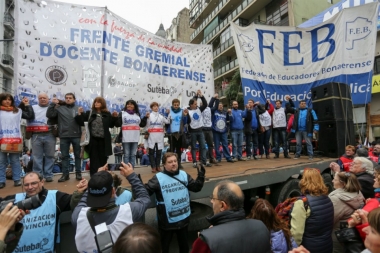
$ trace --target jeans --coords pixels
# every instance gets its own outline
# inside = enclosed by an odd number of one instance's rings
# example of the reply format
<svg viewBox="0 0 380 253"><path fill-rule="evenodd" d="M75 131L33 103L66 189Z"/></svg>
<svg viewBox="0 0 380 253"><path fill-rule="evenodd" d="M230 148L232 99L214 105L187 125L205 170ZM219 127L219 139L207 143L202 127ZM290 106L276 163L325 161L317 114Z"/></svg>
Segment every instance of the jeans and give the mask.
<svg viewBox="0 0 380 253"><path fill-rule="evenodd" d="M199 144L200 158L203 164L207 164L206 155L205 139L204 136L203 131L196 131L194 132L190 132L191 136L191 152L193 160L193 163L196 163L196 142L198 141Z"/></svg>
<svg viewBox="0 0 380 253"><path fill-rule="evenodd" d="M232 142L232 156L237 159L241 159L242 158L242 154L243 136L243 130L231 130Z"/></svg>
<svg viewBox="0 0 380 253"><path fill-rule="evenodd" d="M70 157L69 153L70 145L70 143L73 147L75 162L75 171L78 173L82 172L81 171L81 161L80 154L81 150L80 143L80 138L60 138L60 146L62 157L62 171L63 175L65 175L69 174L70 162L69 163Z"/></svg>
<svg viewBox="0 0 380 253"><path fill-rule="evenodd" d="M137 148L138 144L138 142L128 142L126 143L122 143L123 147L124 157L124 163L129 164L127 163L131 163L131 164L133 168L135 167L136 155Z"/></svg>
<svg viewBox="0 0 380 253"><path fill-rule="evenodd" d="M121 154L120 156L118 155L116 155L114 156L115 160L115 164L117 164L121 163L122 159L122 158Z"/></svg>
<svg viewBox="0 0 380 253"><path fill-rule="evenodd" d="M248 134L246 134L246 148L247 156L251 156L251 155L255 156L257 155L258 143L258 134L257 129L252 129L252 133Z"/></svg>
<svg viewBox="0 0 380 253"><path fill-rule="evenodd" d="M212 130L203 130L204 137L208 147L207 154L207 156L210 161L210 162L214 159L213 148L214 150L213 134Z"/></svg>
<svg viewBox="0 0 380 253"><path fill-rule="evenodd" d="M37 172L45 178L53 178L53 168L55 160L54 156L55 152L56 137L51 134L33 134L32 137L33 162L33 171Z"/></svg>
<svg viewBox="0 0 380 253"><path fill-rule="evenodd" d="M0 151L0 183L5 183L6 181L6 175L5 177L6 169L8 164L8 154L9 156L9 160L12 170L12 177L14 181L19 181L21 177L21 164L19 158L20 153L5 153Z"/></svg>
<svg viewBox="0 0 380 253"><path fill-rule="evenodd" d="M271 129L269 129L265 131L265 132L258 135L259 143L259 149L260 155L264 155L264 151L265 151L265 155L269 155L269 142L271 134Z"/></svg>
<svg viewBox="0 0 380 253"><path fill-rule="evenodd" d="M222 133L215 131L213 131L213 135L214 143L215 147L214 147L216 155L216 159L217 161L221 161L221 155L219 149L220 142L222 144L223 152L223 154L227 161L231 160L231 158L228 147L227 132L226 133Z"/></svg>
<svg viewBox="0 0 380 253"><path fill-rule="evenodd" d="M313 156L313 148L312 144L311 137L308 137L308 135L307 131L296 131L295 135L296 139L296 155L299 156L300 156L302 149L302 140L304 139L306 143L307 147L307 151L309 156Z"/></svg>
<svg viewBox="0 0 380 253"><path fill-rule="evenodd" d="M288 148L286 134L287 136L286 130L284 129L277 128L273 128L273 136L275 151L275 152L278 157L280 149L279 144L282 143L283 145L284 155L285 157L288 156Z"/></svg>

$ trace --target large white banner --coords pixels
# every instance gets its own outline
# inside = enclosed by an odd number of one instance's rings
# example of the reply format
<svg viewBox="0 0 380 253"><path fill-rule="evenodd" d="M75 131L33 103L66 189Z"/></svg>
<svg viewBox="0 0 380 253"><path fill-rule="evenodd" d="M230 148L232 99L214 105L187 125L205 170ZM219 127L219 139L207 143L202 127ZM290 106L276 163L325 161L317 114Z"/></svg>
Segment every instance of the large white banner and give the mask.
<svg viewBox="0 0 380 253"><path fill-rule="evenodd" d="M285 95L290 95L294 101L306 100L310 102L311 96L310 88L329 82L337 82L344 83L350 86L354 104L365 104L371 100L371 84L377 31L378 3L371 3L357 7L345 9L330 19L314 27L306 28L266 26L253 24L247 27L241 27L231 22L232 32L239 63L245 101L251 98L263 101L267 99L284 101Z"/></svg>
<svg viewBox="0 0 380 253"><path fill-rule="evenodd" d="M46 0L39 3L32 2L28 0L16 0L15 14L16 18L15 51L15 80L17 84L17 94L16 98L19 102L23 96L27 96L36 104L39 92L46 92L50 98L55 97L62 99L65 93L72 92L76 95L78 105L88 108L96 96L103 96L106 100L110 111L122 109L128 99L136 99L143 114L145 109L149 109L149 104L154 101L158 102L164 108L170 107L172 99L179 98L182 102L182 106L187 105L189 99L195 95L195 91L199 89L205 94L206 99L210 99L214 93L212 59L212 47L208 45L197 45L172 42L156 36L117 16L106 8L83 6ZM139 8L135 11L141 11L144 16L143 9Z"/></svg>

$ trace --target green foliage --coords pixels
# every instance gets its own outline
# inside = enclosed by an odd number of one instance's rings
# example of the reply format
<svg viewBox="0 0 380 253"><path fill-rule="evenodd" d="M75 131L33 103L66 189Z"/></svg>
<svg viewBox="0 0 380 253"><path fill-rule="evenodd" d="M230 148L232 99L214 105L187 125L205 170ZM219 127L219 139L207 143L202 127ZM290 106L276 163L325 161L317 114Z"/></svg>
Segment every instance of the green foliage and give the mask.
<svg viewBox="0 0 380 253"><path fill-rule="evenodd" d="M242 93L242 87L241 82L240 71L241 70L237 69L234 74L227 88L226 89L225 94L227 97L229 106L231 105L232 101L237 100L239 104L239 108L243 108L244 106L244 101Z"/></svg>

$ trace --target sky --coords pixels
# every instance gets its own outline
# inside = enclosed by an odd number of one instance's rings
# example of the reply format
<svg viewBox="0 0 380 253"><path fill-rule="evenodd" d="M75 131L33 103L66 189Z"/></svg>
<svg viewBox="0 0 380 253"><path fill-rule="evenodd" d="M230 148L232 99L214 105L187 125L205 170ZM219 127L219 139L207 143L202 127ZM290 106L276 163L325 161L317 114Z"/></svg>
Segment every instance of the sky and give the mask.
<svg viewBox="0 0 380 253"><path fill-rule="evenodd" d="M137 26L142 28L152 33L156 33L161 22L164 26L165 30L169 28L173 19L177 16L178 12L182 10L185 7L189 8L190 0L58 0L59 2L74 3L80 5L85 5L103 7L107 6L108 9L123 18Z"/></svg>

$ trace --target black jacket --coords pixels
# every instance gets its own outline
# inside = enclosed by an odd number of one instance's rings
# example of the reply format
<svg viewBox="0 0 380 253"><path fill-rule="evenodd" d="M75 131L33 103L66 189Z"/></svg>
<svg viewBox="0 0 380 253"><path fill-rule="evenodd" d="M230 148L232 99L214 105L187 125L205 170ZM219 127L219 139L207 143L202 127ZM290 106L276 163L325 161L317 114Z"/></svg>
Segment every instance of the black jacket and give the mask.
<svg viewBox="0 0 380 253"><path fill-rule="evenodd" d="M221 212L207 219L213 227L208 229L203 230L200 234L200 239L206 243L211 251L211 252L226 253L236 252L253 253L267 253L271 252L271 244L270 242L271 238L270 233L262 221L253 219L245 219L245 213L243 209L237 211L229 210Z"/></svg>
<svg viewBox="0 0 380 253"><path fill-rule="evenodd" d="M111 113L109 112L101 112L102 119L104 132L105 150L106 157L112 155L112 151L111 136L109 129L114 127L116 122L118 118L116 117L112 117ZM88 122L89 131L91 137L92 127L92 122L96 119L97 115L96 111L88 111L86 112L76 116L75 119L78 125L83 126L84 126L84 122ZM91 149L91 140L90 142L86 147L86 151L92 150ZM90 112L92 113L90 117Z"/></svg>
<svg viewBox="0 0 380 253"><path fill-rule="evenodd" d="M63 105L51 103L48 108L46 113L46 117L52 120L58 119L58 129L60 138L81 138L81 129L75 120L75 116L76 116L78 111L78 107L74 104L69 105L67 104L61 104Z"/></svg>
<svg viewBox="0 0 380 253"><path fill-rule="evenodd" d="M374 181L374 176L366 172L360 172L362 173L355 174L359 182L361 187L361 191L365 199L372 198L374 197L374 186L373 188Z"/></svg>
<svg viewBox="0 0 380 253"><path fill-rule="evenodd" d="M189 221L189 216L185 219L175 223L169 223L167 218L165 204L159 204L155 207L157 208L158 222L159 227L165 230L172 230L179 229L183 228L188 225ZM161 187L156 175L154 175L148 182L145 186L149 194L152 195L155 193L157 202L164 202L163 196L161 191ZM203 173L199 173L195 181L188 173L187 176L187 182L188 180L187 189L193 192L200 192L204 184L205 176ZM164 173L172 177L178 174L179 170L175 173L169 172L164 169L162 173Z"/></svg>

